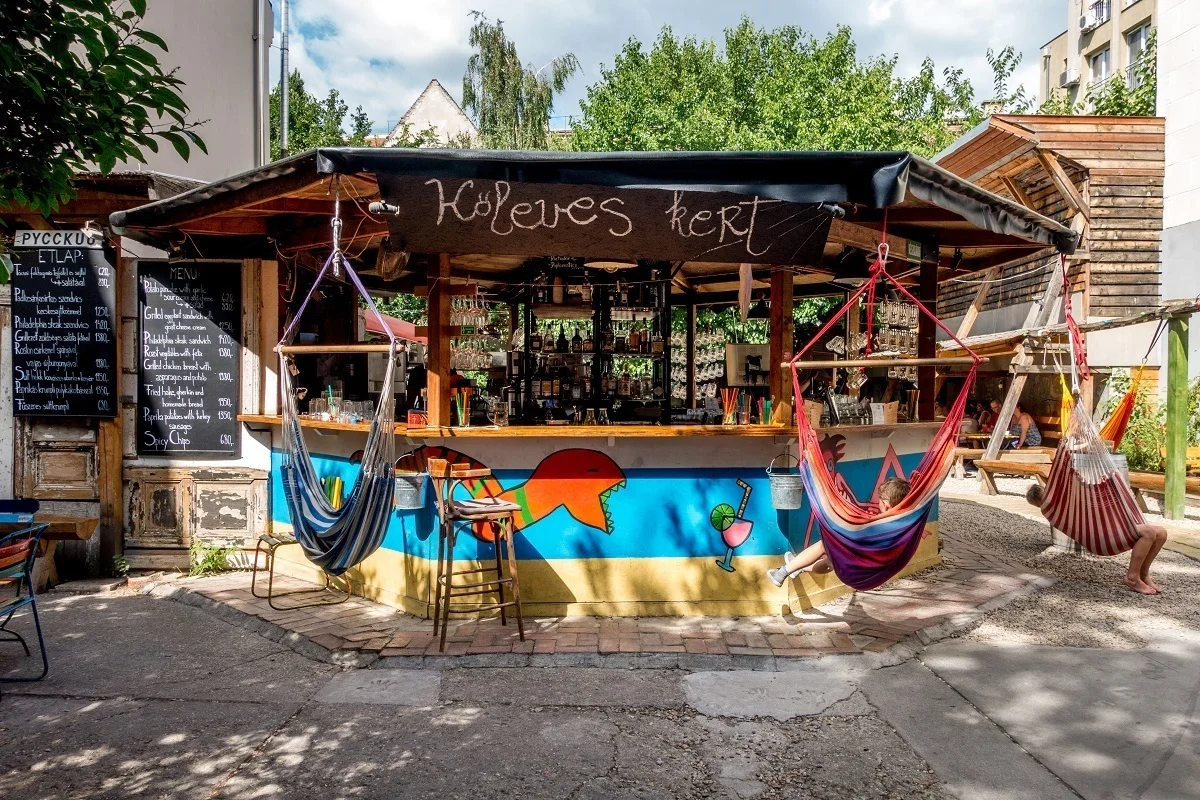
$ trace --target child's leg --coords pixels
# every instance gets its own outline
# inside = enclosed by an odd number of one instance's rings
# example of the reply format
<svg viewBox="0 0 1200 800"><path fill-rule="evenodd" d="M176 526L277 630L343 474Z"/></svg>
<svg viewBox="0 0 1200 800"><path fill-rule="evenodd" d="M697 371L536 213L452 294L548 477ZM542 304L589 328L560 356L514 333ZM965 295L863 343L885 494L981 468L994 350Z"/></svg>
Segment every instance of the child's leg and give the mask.
<svg viewBox="0 0 1200 800"><path fill-rule="evenodd" d="M1141 580L1156 590L1160 588L1150 576L1150 567L1166 543L1167 537L1167 530L1161 526L1151 525L1139 526L1139 532L1144 536L1150 536L1154 537L1154 542L1142 564L1139 574Z"/></svg>
<svg viewBox="0 0 1200 800"><path fill-rule="evenodd" d="M818 541L802 551L784 566L789 575L809 567L811 567L824 558L826 554L823 542Z"/></svg>
<svg viewBox="0 0 1200 800"><path fill-rule="evenodd" d="M1157 542L1157 535L1151 530L1151 526L1140 525L1136 528L1140 537L1131 550L1129 566L1124 581L1128 588L1136 592L1144 594L1156 594L1156 589L1144 581L1141 576L1143 567L1147 565L1147 558Z"/></svg>

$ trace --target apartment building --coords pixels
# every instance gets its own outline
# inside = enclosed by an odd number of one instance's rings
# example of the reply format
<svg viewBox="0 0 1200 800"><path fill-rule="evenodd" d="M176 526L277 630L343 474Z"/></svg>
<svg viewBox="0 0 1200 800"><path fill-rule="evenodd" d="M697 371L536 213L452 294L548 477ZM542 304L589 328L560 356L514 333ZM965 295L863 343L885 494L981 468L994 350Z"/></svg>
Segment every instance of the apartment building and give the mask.
<svg viewBox="0 0 1200 800"><path fill-rule="evenodd" d="M1067 0L1067 30L1041 48L1041 74L1038 90L1039 103L1043 103L1056 93L1063 92L1073 102L1084 102L1090 90L1120 74L1127 85L1136 85L1138 80L1136 65L1146 48L1150 31L1156 24L1156 6L1159 0Z"/></svg>

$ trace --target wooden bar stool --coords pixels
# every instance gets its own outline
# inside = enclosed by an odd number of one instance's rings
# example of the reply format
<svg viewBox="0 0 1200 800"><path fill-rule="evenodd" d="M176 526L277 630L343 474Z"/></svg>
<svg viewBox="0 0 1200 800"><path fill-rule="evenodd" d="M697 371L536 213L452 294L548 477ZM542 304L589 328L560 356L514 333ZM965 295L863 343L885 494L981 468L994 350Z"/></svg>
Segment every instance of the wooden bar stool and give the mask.
<svg viewBox="0 0 1200 800"><path fill-rule="evenodd" d="M502 625L507 625L506 608L515 607L519 637L524 642L523 622L513 539L513 515L521 509L516 504L494 498L454 500L455 489L465 480L491 477L489 469L470 469L463 465L451 465L444 459L428 459L428 469L435 495L439 517L438 560L435 599L434 634L440 633L439 649L444 652L449 614L499 609ZM458 534L463 529L480 522L492 524L494 532L495 565L466 570L454 570L454 550ZM456 609L452 607L453 598L488 595L494 593L498 596L496 602ZM467 575L484 576L483 580L454 585L454 577ZM502 565L501 547L506 551L508 574L506 578ZM505 586L511 587L512 600L505 600Z"/></svg>

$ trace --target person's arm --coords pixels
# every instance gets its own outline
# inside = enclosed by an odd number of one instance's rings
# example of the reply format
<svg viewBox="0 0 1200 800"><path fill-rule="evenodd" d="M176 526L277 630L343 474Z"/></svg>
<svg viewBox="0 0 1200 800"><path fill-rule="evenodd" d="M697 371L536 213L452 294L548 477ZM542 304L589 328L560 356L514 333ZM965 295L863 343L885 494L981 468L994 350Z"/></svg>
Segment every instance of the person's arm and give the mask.
<svg viewBox="0 0 1200 800"><path fill-rule="evenodd" d="M1026 414L1021 417L1020 424L1020 436L1017 445L1018 448L1024 446L1028 431L1032 422L1032 417Z"/></svg>

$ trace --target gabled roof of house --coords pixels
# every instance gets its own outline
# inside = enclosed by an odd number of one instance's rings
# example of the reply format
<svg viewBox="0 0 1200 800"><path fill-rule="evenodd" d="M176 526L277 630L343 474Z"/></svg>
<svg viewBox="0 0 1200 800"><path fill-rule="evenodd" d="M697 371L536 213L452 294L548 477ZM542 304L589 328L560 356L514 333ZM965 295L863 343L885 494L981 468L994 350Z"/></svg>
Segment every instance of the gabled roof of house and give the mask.
<svg viewBox="0 0 1200 800"><path fill-rule="evenodd" d="M433 78L397 123L384 141L385 146L389 145L394 139L403 135L406 127L415 128L421 112L425 106L437 99L444 99L452 108L452 113L460 124L470 131L472 138L477 138L480 132L458 103L440 83L437 79Z"/></svg>

